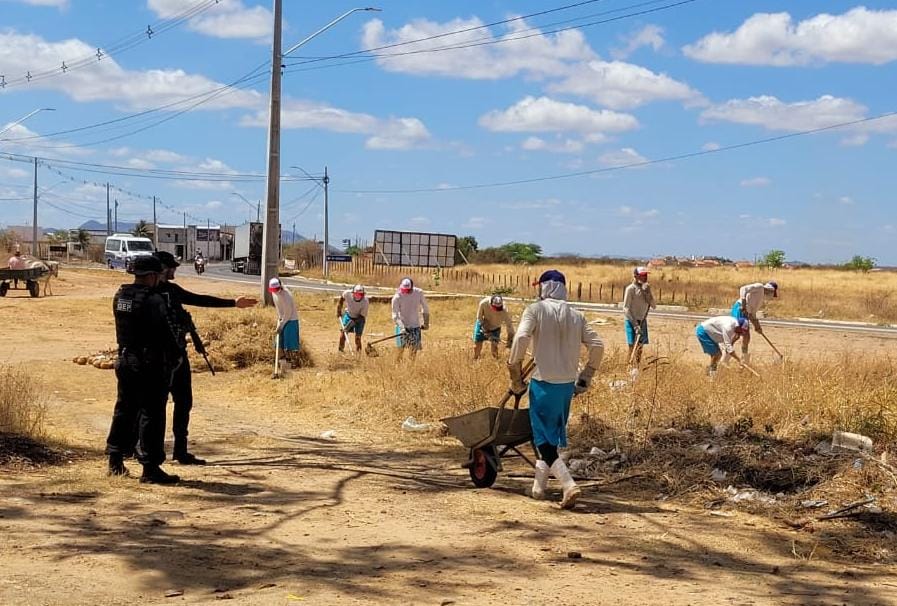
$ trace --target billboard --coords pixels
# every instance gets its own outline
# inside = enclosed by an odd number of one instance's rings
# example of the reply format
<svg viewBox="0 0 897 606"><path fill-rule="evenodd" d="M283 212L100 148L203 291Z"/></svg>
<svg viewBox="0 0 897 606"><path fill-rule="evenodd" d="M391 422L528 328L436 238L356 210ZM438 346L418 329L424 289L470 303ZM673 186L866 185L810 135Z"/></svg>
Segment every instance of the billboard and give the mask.
<svg viewBox="0 0 897 606"><path fill-rule="evenodd" d="M376 230L374 236L374 244L373 255L375 264L398 266L437 267L454 267L457 238L453 235L417 232L408 232L385 230Z"/></svg>

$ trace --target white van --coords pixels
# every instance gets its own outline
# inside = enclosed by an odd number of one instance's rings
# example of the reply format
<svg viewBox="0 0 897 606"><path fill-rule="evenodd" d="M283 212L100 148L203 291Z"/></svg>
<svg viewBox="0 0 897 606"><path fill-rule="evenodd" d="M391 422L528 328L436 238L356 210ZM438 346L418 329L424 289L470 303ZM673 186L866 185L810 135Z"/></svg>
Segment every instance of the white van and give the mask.
<svg viewBox="0 0 897 606"><path fill-rule="evenodd" d="M106 238L104 256L105 264L111 269L120 267L130 272L134 260L140 256L152 255L154 251L153 242L148 238L134 236L130 234L114 234Z"/></svg>

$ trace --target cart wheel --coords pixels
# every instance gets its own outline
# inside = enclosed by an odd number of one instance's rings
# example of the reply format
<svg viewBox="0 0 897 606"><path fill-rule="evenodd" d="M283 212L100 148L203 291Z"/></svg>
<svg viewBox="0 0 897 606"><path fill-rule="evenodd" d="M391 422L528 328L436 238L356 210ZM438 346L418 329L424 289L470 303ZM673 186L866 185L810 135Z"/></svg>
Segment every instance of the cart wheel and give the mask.
<svg viewBox="0 0 897 606"><path fill-rule="evenodd" d="M9 283L7 282L4 282L0 283L0 297L4 297L6 296L9 289Z"/></svg>
<svg viewBox="0 0 897 606"><path fill-rule="evenodd" d="M38 297L40 293L40 288L39 284L35 281L28 280L26 284L28 292L30 293L31 297Z"/></svg>
<svg viewBox="0 0 897 606"><path fill-rule="evenodd" d="M482 448L472 450L471 455L472 462L469 468L469 474L474 485L478 488L489 488L495 483L498 473L496 459L496 452L494 446L486 446Z"/></svg>

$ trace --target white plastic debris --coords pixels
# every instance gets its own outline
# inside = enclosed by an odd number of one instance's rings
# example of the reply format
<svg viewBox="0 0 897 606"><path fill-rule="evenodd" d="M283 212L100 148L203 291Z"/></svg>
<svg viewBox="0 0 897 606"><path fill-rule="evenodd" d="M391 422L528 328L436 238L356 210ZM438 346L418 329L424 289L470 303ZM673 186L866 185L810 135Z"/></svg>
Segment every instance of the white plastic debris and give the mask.
<svg viewBox="0 0 897 606"><path fill-rule="evenodd" d="M707 455L713 456L719 453L721 449L719 446L711 443L703 443L705 444L696 445L694 448Z"/></svg>
<svg viewBox="0 0 897 606"><path fill-rule="evenodd" d="M333 430L329 430L322 432L319 437L324 440L335 440L336 438L336 432Z"/></svg>
<svg viewBox="0 0 897 606"><path fill-rule="evenodd" d="M773 504L777 501L775 497L761 491L751 488L737 489L733 486L728 486L725 491L729 496L728 500L735 503L744 502L754 502L767 505Z"/></svg>
<svg viewBox="0 0 897 606"><path fill-rule="evenodd" d="M872 439L864 435L836 430L833 432L832 441L832 448L855 451L871 451L873 447L873 443Z"/></svg>
<svg viewBox="0 0 897 606"><path fill-rule="evenodd" d="M622 391L626 389L630 384L627 380L614 380L609 382L609 386L612 391Z"/></svg>
<svg viewBox="0 0 897 606"><path fill-rule="evenodd" d="M727 472L719 469L718 468L714 468L711 473L711 478L714 482L721 483L725 481L727 477Z"/></svg>
<svg viewBox="0 0 897 606"><path fill-rule="evenodd" d="M815 509L824 507L829 504L827 500L802 500L801 503L801 507L808 509Z"/></svg>
<svg viewBox="0 0 897 606"><path fill-rule="evenodd" d="M605 457L607 456L607 452L597 447L592 447L589 453L590 455L594 456Z"/></svg>
<svg viewBox="0 0 897 606"><path fill-rule="evenodd" d="M404 431L415 432L426 432L431 431L432 425L428 423L420 423L412 416L408 416L403 422L401 427Z"/></svg>

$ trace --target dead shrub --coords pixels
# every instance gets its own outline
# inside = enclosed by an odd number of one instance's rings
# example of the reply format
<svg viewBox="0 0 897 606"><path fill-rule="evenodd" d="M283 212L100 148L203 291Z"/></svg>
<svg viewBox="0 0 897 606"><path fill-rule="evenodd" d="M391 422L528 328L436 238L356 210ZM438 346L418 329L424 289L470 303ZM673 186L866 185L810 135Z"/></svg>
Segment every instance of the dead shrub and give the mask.
<svg viewBox="0 0 897 606"><path fill-rule="evenodd" d="M40 439L44 437L45 398L40 384L23 369L10 366L0 365L0 432L36 439Z"/></svg>

